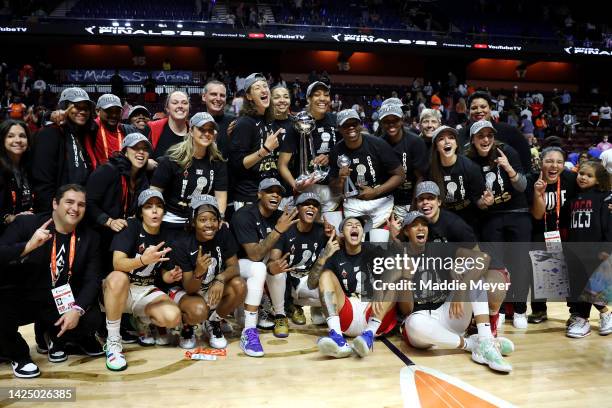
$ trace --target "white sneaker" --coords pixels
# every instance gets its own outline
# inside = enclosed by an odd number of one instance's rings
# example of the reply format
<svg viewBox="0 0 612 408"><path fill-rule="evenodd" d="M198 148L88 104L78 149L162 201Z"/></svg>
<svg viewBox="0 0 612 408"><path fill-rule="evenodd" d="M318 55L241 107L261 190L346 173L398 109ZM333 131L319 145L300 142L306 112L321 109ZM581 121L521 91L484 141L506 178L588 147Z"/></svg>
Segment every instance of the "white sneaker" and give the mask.
<svg viewBox="0 0 612 408"><path fill-rule="evenodd" d="M528 325L528 323L526 313L516 313L515 311L513 319L513 324L514 328L519 329L527 329Z"/></svg>
<svg viewBox="0 0 612 408"><path fill-rule="evenodd" d="M325 316L324 316L322 307L314 307L314 306L310 308L311 320L314 325L322 325L326 323L326 321Z"/></svg>
<svg viewBox="0 0 612 408"><path fill-rule="evenodd" d="M577 316L572 324L569 325L566 331L566 336L572 338L582 338L587 336L591 333L591 329L589 321L581 317Z"/></svg>
<svg viewBox="0 0 612 408"><path fill-rule="evenodd" d="M193 326L184 326L181 331L179 342L179 346L184 349L192 349L196 347L196 338Z"/></svg>
<svg viewBox="0 0 612 408"><path fill-rule="evenodd" d="M223 349L227 347L227 341L224 336L222 330L220 321L208 321L208 320L204 322L204 329L208 337L210 346L216 349Z"/></svg>
<svg viewBox="0 0 612 408"><path fill-rule="evenodd" d="M154 326L143 322L139 319L135 319L136 326L138 330L138 341L137 339L138 344L144 347L155 346Z"/></svg>
<svg viewBox="0 0 612 408"><path fill-rule="evenodd" d="M265 330L270 330L274 328L275 324L273 317L262 307L260 307L258 313L258 319L257 328Z"/></svg>
<svg viewBox="0 0 612 408"><path fill-rule="evenodd" d="M124 371L127 367L127 362L124 355L122 346L121 337L111 338L113 337L108 337L105 345L104 346L104 350L106 353L106 366L109 370L114 371Z"/></svg>
<svg viewBox="0 0 612 408"><path fill-rule="evenodd" d="M605 313L600 313L600 323L599 334L603 336L609 335L612 331L612 312L609 311Z"/></svg>
<svg viewBox="0 0 612 408"><path fill-rule="evenodd" d="M487 364L492 370L508 373L512 371L512 366L504 360L499 349L500 346L496 339L492 337L488 337L484 338L478 338L478 345L472 353L472 360L480 364Z"/></svg>
<svg viewBox="0 0 612 408"><path fill-rule="evenodd" d="M174 337L169 331L169 329L159 327L155 330L157 331L157 335L155 338L155 345L160 346L164 346L171 345L173 341L173 337Z"/></svg>

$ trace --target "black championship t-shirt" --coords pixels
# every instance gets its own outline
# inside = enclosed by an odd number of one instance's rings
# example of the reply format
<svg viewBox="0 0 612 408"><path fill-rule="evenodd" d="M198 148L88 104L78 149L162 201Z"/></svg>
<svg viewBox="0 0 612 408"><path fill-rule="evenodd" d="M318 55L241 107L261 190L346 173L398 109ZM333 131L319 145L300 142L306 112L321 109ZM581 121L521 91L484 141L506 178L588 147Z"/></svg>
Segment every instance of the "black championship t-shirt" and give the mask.
<svg viewBox="0 0 612 408"><path fill-rule="evenodd" d="M326 113L322 119L315 121L315 127L311 134L315 157L321 154L329 154L331 150L342 138L340 134L336 132L336 119L334 114L330 113ZM293 127L293 122L287 132L287 136L280 148L280 152L291 153L293 161L297 167L295 176L299 175L299 152L301 135ZM312 172L314 169L311 163L313 158L311 152L307 151L307 158L309 165L308 171ZM327 184L329 180L327 178L317 184Z"/></svg>
<svg viewBox="0 0 612 408"><path fill-rule="evenodd" d="M464 210L473 205L475 206L485 190L485 185L483 177L479 167L472 161L465 156L459 155L454 165L447 167L442 167L443 177L443 182L445 187L446 195L443 199L443 206L449 210L458 211Z"/></svg>
<svg viewBox="0 0 612 408"><path fill-rule="evenodd" d="M237 243L241 246L239 250L239 258L245 258L247 257L242 245L250 243L258 243L267 237L268 234L272 232L278 219L283 213L277 209L270 217L266 218L260 213L257 202L243 207L234 214L231 221L231 229L236 239Z"/></svg>
<svg viewBox="0 0 612 408"><path fill-rule="evenodd" d="M612 242L612 211L608 207L612 202L612 193L599 191L592 188L588 190L579 192L575 198L571 200L569 205L570 209L569 242L577 242Z"/></svg>
<svg viewBox="0 0 612 408"><path fill-rule="evenodd" d="M449 243L476 243L477 239L473 229L460 217L452 212L444 209L440 209L440 214L436 223L429 223L429 235L428 240L432 242Z"/></svg>
<svg viewBox="0 0 612 408"><path fill-rule="evenodd" d="M373 277L373 268L374 258L385 256L384 252L380 247L367 243L363 243L361 247L361 252L355 255L348 255L343 247L337 251L326 261L323 270L330 270L335 274L339 281L345 294L350 297L353 294L358 295L367 294L369 283Z"/></svg>
<svg viewBox="0 0 612 408"><path fill-rule="evenodd" d="M267 136L273 132L272 124L267 122L263 116L252 117L248 116L242 116L237 120L235 128L232 133L229 145L229 159L232 167L231 171L233 183L233 200L251 202L256 201L259 182L266 178L275 178L280 181L280 176L277 165L279 149L273 151L247 170L243 162L244 158L262 149ZM279 134L281 145L284 134Z"/></svg>
<svg viewBox="0 0 612 408"><path fill-rule="evenodd" d="M206 291L216 276L224 271L227 266L226 261L238 253L238 246L234 238L229 230L226 226L222 226L213 239L205 242L201 242L197 240L194 233L181 237L177 242L173 244L173 249L170 255L174 265L178 266L185 272L194 272L196 268L199 249L201 245L203 255L207 254L211 256L212 260L207 272L202 281L202 290Z"/></svg>
<svg viewBox="0 0 612 408"><path fill-rule="evenodd" d="M392 147L399 159L406 174L406 180L393 192L395 205L407 205L411 204L413 196L413 190L417 182L417 171L423 177L427 175L429 167L429 155L424 140L404 127L402 139L397 144L393 145L386 134L383 137Z"/></svg>
<svg viewBox="0 0 612 408"><path fill-rule="evenodd" d="M293 225L288 231L282 235L273 248L281 250L283 257L286 253L290 254L287 260L290 267L295 268L295 270L290 272L290 280L294 287L299 283L299 279L308 274L311 268L325 247L328 238L325 236L323 224L314 223L311 230L307 232L299 232L297 225Z"/></svg>
<svg viewBox="0 0 612 408"><path fill-rule="evenodd" d="M570 211L569 202L576 197L577 193L576 174L568 170L563 170L560 174L558 179L560 184L556 183L547 184L545 195L546 208L545 217L539 220L532 218L532 241L537 242L544 242L544 232L557 231L557 195L560 199L559 214L559 229L563 240L567 239L567 234L570 218ZM529 201L533 202L534 186L539 177L539 173L532 173L527 176L527 187L526 191ZM559 193L556 192L559 188Z"/></svg>
<svg viewBox="0 0 612 408"><path fill-rule="evenodd" d="M118 251L124 253L130 258L140 258L146 249L150 246L157 245L164 240L164 235L162 230L158 235L153 235L146 232L141 221L135 218L129 218L127 227L114 236L110 249L112 251ZM134 270L129 275L130 283L142 286L154 285L156 278L161 272L161 267L162 263L161 262L140 267Z"/></svg>
<svg viewBox="0 0 612 408"><path fill-rule="evenodd" d="M153 175L151 182L152 186L163 189L163 193L166 203L167 210L178 216L185 218L189 217L189 204L191 197L203 194L213 195L217 191L228 191L228 178L227 163L220 161L210 161L208 158L198 159L193 158L191 166L185 170L181 169L179 165L168 157L162 157Z"/></svg>
<svg viewBox="0 0 612 408"><path fill-rule="evenodd" d="M412 280L415 284L413 293L414 307L413 311L426 310L435 310L445 302L451 292L441 288L440 284L450 280L450 271L444 268L444 262L425 262L421 260L441 258L444 259L450 259L454 257L454 248L441 244L427 244L424 254L412 255L416 268Z"/></svg>
<svg viewBox="0 0 612 408"><path fill-rule="evenodd" d="M527 209L528 205L525 193L516 191L513 187L510 179L506 171L497 165L489 165L488 159L478 156L473 160L481 169L485 182L485 187L493 193L495 202L492 206L488 207L488 212L501 212L520 209ZM502 145L501 150L506 156L510 165L519 174L523 172L519 156L513 148L507 145Z"/></svg>
<svg viewBox="0 0 612 408"><path fill-rule="evenodd" d="M165 155L166 151L172 146L183 141L185 136L178 135L172 131L168 123L166 123L163 129L155 149L153 153L152 158L156 160L160 157Z"/></svg>
<svg viewBox="0 0 612 408"><path fill-rule="evenodd" d="M337 178L339 173L339 168L337 162L339 156L344 155L348 156L351 161L350 168L352 170L350 174L351 179L356 186L366 186L374 188L385 183L390 177L390 172L401 166L401 164L396 154L390 146L383 139L368 135L362 135L363 141L360 147L354 150L348 149L343 141L339 142L332 150L330 154L330 178Z"/></svg>

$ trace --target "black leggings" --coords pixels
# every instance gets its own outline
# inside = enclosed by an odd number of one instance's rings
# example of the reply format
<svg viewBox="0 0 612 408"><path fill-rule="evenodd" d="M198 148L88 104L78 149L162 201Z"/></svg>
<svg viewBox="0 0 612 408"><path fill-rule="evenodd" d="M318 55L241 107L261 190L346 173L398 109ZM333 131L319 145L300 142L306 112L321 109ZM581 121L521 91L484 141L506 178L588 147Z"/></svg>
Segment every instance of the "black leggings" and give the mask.
<svg viewBox="0 0 612 408"><path fill-rule="evenodd" d="M497 253L493 257L499 257L510 273L511 285L507 295L508 300L514 302L514 309L516 313L526 313L526 300L531 280L529 273L530 269L528 250L531 237L531 216L526 212L516 212L508 213L489 214L488 218L482 223L481 236L483 241L498 243L512 243L508 245L496 244Z"/></svg>
<svg viewBox="0 0 612 408"><path fill-rule="evenodd" d="M55 344L64 344L68 341L77 342L84 337L94 334L101 321L100 309L96 305L90 308L80 319L77 327L67 332L59 340L56 336L60 329L55 323L60 317L54 304L47 301L24 300L13 290L12 294L0 293L0 328L0 355L14 361L26 360L30 358L28 345L18 331L19 327L36 321L40 323L44 331L48 332Z"/></svg>

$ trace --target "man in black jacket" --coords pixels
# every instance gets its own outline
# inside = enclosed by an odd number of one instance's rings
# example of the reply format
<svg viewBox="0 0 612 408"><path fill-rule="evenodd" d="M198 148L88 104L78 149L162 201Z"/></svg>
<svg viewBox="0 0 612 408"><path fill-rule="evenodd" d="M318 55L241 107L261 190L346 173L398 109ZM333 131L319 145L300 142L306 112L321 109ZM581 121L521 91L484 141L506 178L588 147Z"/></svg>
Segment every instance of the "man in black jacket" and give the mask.
<svg viewBox="0 0 612 408"><path fill-rule="evenodd" d="M60 362L68 359L64 349L67 342L77 343L88 355L96 356L103 354L102 347L93 334L102 321L96 299L100 288L99 269L99 239L97 234L85 225L80 225L85 212L85 191L80 185L70 184L59 188L53 200L53 210L50 220L48 215L24 215L10 225L0 239L0 264L2 268L0 283L0 354L12 361L14 376L21 378L37 377L41 373L30 357L28 345L18 333L19 326L38 321L46 332L48 340L48 359L52 362Z"/></svg>
<svg viewBox="0 0 612 408"><path fill-rule="evenodd" d="M212 115L219 128L216 140L217 145L223 156L223 157L227 158L227 154L229 146L227 131L230 123L236 119L233 115L225 113L227 93L225 84L216 80L211 80L205 85L203 94L202 95L202 100L206 107L206 111Z"/></svg>

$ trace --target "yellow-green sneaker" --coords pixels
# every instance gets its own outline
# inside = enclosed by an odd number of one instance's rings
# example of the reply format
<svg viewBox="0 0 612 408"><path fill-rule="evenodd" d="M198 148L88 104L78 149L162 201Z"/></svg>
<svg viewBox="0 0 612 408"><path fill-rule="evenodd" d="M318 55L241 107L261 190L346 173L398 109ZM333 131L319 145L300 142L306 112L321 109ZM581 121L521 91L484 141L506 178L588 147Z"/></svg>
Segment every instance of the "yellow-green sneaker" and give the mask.
<svg viewBox="0 0 612 408"><path fill-rule="evenodd" d="M273 333L275 337L284 338L288 337L289 334L288 319L286 316L282 315L275 315Z"/></svg>

